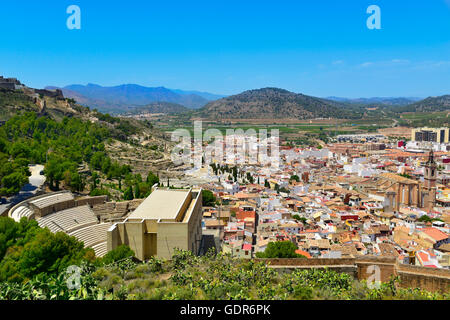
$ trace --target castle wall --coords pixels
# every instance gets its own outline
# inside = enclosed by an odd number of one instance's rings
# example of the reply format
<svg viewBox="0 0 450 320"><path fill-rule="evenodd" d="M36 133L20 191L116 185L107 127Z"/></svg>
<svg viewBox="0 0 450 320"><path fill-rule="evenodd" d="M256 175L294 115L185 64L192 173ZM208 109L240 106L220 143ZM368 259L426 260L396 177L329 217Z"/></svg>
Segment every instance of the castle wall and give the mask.
<svg viewBox="0 0 450 320"><path fill-rule="evenodd" d="M407 288L420 288L428 291L445 293L450 291L450 270L444 269L438 269L400 264L393 258L387 258L364 256L366 257L334 259L301 259L297 258L279 259L255 259L258 261L263 261L270 267L275 269L280 272L290 272L296 269L325 268L339 272L344 272L349 274L360 280L370 280L369 277L373 276L373 266L377 266L380 271L380 280L387 283L393 277L398 276L400 280L400 287Z"/></svg>

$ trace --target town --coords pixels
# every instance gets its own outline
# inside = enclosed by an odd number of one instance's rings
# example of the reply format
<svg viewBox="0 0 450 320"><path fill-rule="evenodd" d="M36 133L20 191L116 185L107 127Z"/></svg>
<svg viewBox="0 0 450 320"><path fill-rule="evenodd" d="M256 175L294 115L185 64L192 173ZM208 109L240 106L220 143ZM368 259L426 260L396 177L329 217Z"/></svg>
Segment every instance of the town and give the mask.
<svg viewBox="0 0 450 320"><path fill-rule="evenodd" d="M353 140L358 142L332 142L322 149L300 148L281 146L280 156L282 160L279 167L240 166L236 169L227 165L213 164L193 174L207 171L206 176L211 182L198 186L213 192L219 205L203 208L203 234L212 234L222 250L240 258L252 258L265 251L270 242L289 241L297 245L296 253L309 258L338 258L351 256L370 255L396 258L400 263L435 268L450 268L450 247L449 226L450 218L449 177L450 169L448 128L434 129L423 128L412 130L411 142L402 141L390 142L383 136L373 135L337 137L338 141Z"/></svg>
<svg viewBox="0 0 450 320"><path fill-rule="evenodd" d="M19 222L21 218L36 219L41 227L49 227L52 232L62 231L79 239L101 256L122 244L128 244L139 259L144 261L154 256L170 259L176 248L191 250L194 254L204 254L209 250L226 253L233 257L248 259L262 257L270 243L288 241L294 245L296 255L307 259L322 258L336 259L363 256L394 257L398 263L433 268L450 269L450 157L449 128L422 128L411 130L411 141L390 141L381 134L373 134L338 136L323 148L304 148L282 145L282 141L270 138L262 144L269 150L274 149L274 144L281 143L277 165L273 166L269 157L259 164L247 165L253 157L248 153L239 152L226 163L214 162L186 170L185 185L192 179L206 182L177 188L155 184L149 198L122 202L111 202L107 196L78 197L67 191L44 193L21 202L10 208L7 215ZM246 136L232 136L233 147L245 146ZM241 164L233 165L234 160Z"/></svg>

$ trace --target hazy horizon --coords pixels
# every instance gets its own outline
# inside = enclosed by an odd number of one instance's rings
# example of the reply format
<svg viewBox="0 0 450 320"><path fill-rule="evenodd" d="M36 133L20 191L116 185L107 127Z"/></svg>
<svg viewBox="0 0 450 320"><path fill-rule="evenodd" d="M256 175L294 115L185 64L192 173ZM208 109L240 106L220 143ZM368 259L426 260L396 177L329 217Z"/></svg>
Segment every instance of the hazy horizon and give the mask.
<svg viewBox="0 0 450 320"><path fill-rule="evenodd" d="M176 91L178 90L186 92L195 92L206 93L216 95L228 96L235 95L239 94L245 91L262 89L264 88L250 88L236 93L230 94L223 94L219 92L209 92L201 89L181 88L170 88L166 86L155 86L149 87L141 84L135 83L124 83L109 85L108 86L97 83L87 82L89 83L74 83L67 85L63 86L53 85L48 85L39 89L43 89L46 87L53 87L64 88L72 86L87 86L92 85L111 88L112 87L118 87L124 85L133 85L150 88L156 88L161 87L169 90ZM393 99L397 98L414 99L423 99L428 96L370 96L364 97L358 96L354 97L342 96L316 96L318 97L328 99L334 98L354 100L361 99ZM310 95L304 92L293 92L296 93ZM284 88L278 88L281 89L286 89Z"/></svg>

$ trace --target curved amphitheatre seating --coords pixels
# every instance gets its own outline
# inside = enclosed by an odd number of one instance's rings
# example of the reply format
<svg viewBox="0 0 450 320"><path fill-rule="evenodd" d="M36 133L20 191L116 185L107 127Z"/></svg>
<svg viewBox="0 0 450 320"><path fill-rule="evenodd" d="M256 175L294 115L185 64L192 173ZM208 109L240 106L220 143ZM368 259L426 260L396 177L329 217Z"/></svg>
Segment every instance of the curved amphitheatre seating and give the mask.
<svg viewBox="0 0 450 320"><path fill-rule="evenodd" d="M102 223L88 226L69 233L70 236L75 236L78 240L83 242L86 247L93 247L100 244L104 242L106 245L107 235L107 230L111 227L111 223ZM96 248L101 251L101 247Z"/></svg>
<svg viewBox="0 0 450 320"><path fill-rule="evenodd" d="M96 245L92 246L92 249L94 249L96 257L103 257L107 252L107 242L105 241L106 242L102 242Z"/></svg>
<svg viewBox="0 0 450 320"><path fill-rule="evenodd" d="M37 219L39 226L43 228L48 227L50 231L54 232L62 231L68 233L75 230L91 225L95 224L98 222L95 215L88 205L76 207L57 212Z"/></svg>
<svg viewBox="0 0 450 320"><path fill-rule="evenodd" d="M19 222L21 218L25 217L28 219L35 213L25 205L24 206L20 206L18 207L12 212L11 217L12 218L17 222Z"/></svg>
<svg viewBox="0 0 450 320"><path fill-rule="evenodd" d="M8 216L18 222L23 217L30 219L34 218L37 219L43 215L47 213L51 213L55 211L60 211L64 209L69 208L75 206L70 202L74 202L74 198L72 193L66 191L56 192L56 193L40 195L26 199L10 208L8 212ZM54 210L59 208L59 210Z"/></svg>
<svg viewBox="0 0 450 320"><path fill-rule="evenodd" d="M129 203L127 202L118 202L120 203L116 203L116 211L119 213L125 214L128 210L128 207Z"/></svg>
<svg viewBox="0 0 450 320"><path fill-rule="evenodd" d="M115 206L114 203L104 203L106 204L98 205L93 207L93 212L94 210L95 214L101 216L109 214L115 210Z"/></svg>
<svg viewBox="0 0 450 320"><path fill-rule="evenodd" d="M51 205L62 202L74 199L73 194L69 192L59 192L61 193L57 193L42 197L39 198L35 200L30 201L30 203L38 208L45 208Z"/></svg>
<svg viewBox="0 0 450 320"><path fill-rule="evenodd" d="M121 218L123 217L128 213L129 209L129 202L118 202L120 203L108 202L110 203L106 203L99 205L94 206L93 209L96 215L100 217L102 221L107 221L113 219Z"/></svg>
<svg viewBox="0 0 450 320"><path fill-rule="evenodd" d="M84 247L94 249L96 256L101 257L107 253L107 230L111 227L111 223L104 223L98 224L98 220L94 213L88 205L77 207L54 213L38 219L38 224L42 227L47 227L54 233L61 231L66 233L70 236L74 236L80 241L84 243Z"/></svg>
<svg viewBox="0 0 450 320"><path fill-rule="evenodd" d="M30 219L35 219L42 228L47 227L52 233L63 232L74 237L83 242L85 247L90 247L94 249L96 256L101 257L107 253L107 230L111 227L112 223L104 223L98 224L98 212L90 208L90 201L83 200L78 204L84 204L78 206L73 196L70 192L61 192L53 194L39 196L18 204L9 210L8 216L18 222L23 217ZM97 207L105 214L109 214L120 208L124 215L126 212L126 204L120 205L116 208L116 203L95 205L94 208ZM41 213L52 212L42 217L35 212L40 211Z"/></svg>

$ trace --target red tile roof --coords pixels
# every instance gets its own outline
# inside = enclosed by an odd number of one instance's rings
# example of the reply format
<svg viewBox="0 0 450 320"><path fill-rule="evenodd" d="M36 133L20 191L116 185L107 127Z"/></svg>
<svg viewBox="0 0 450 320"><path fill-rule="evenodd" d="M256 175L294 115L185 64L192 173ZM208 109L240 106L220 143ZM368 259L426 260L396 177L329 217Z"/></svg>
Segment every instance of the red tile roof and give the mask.
<svg viewBox="0 0 450 320"><path fill-rule="evenodd" d="M422 230L423 232L432 238L436 241L439 241L447 239L450 236L436 228L432 227L427 227Z"/></svg>
<svg viewBox="0 0 450 320"><path fill-rule="evenodd" d="M309 259L311 258L311 255L307 252L299 249L294 252L301 255L302 255Z"/></svg>

